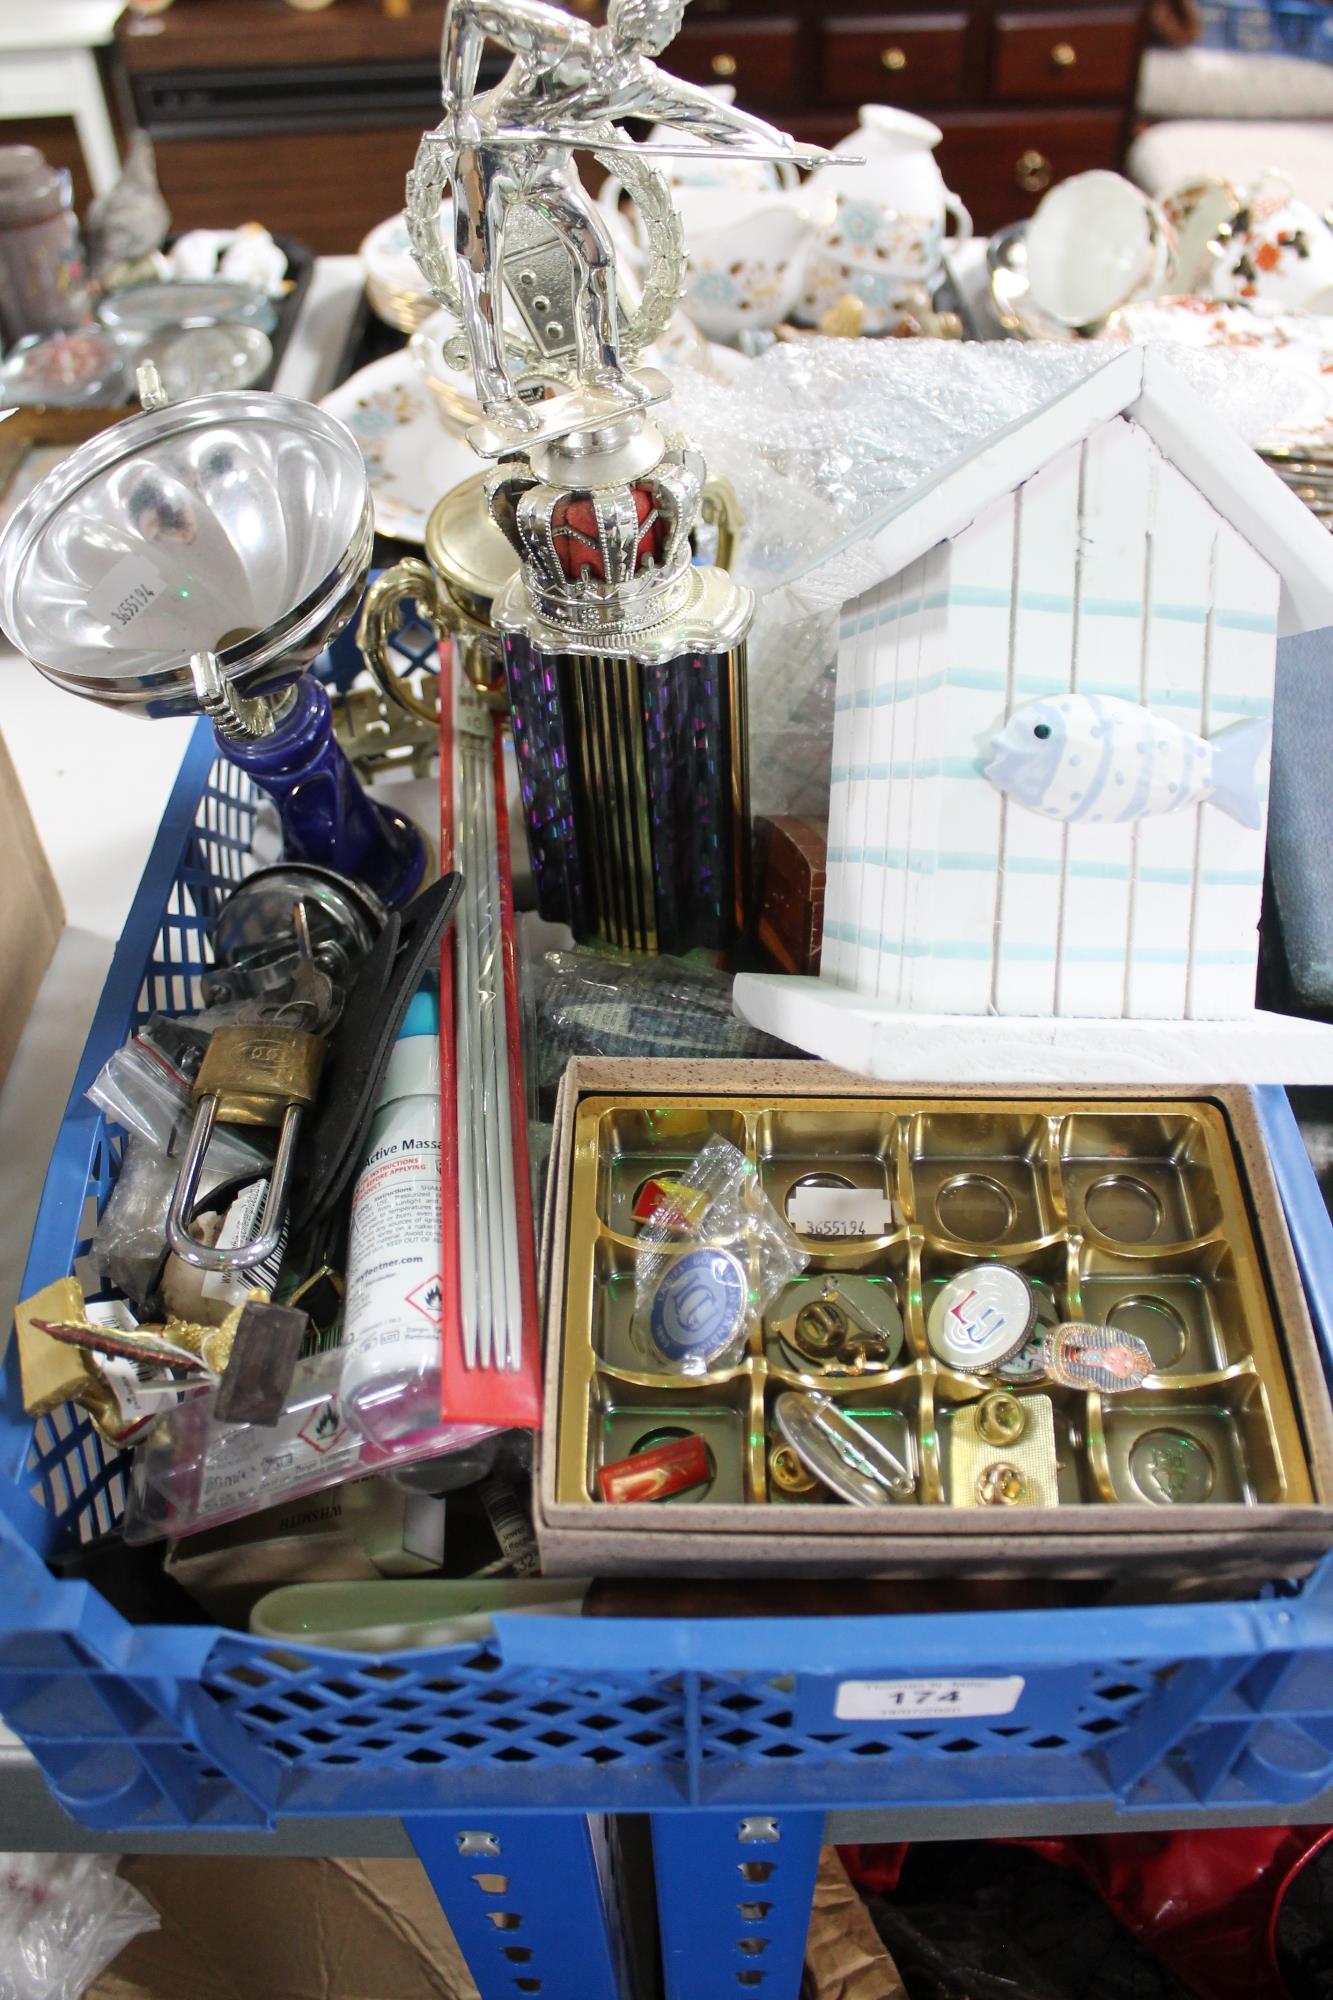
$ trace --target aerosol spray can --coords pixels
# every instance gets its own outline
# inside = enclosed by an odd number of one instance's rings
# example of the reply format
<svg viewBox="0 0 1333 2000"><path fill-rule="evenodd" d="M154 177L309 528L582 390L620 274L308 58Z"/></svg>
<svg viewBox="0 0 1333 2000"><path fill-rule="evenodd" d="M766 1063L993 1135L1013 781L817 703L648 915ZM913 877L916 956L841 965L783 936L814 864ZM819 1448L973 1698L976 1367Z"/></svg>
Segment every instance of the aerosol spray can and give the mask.
<svg viewBox="0 0 1333 2000"><path fill-rule="evenodd" d="M371 1128L366 1155L353 1196L348 1254L340 1399L343 1415L374 1444L388 1445L441 1423L441 1314L440 1044L438 995L424 986L412 998L389 1062Z"/></svg>

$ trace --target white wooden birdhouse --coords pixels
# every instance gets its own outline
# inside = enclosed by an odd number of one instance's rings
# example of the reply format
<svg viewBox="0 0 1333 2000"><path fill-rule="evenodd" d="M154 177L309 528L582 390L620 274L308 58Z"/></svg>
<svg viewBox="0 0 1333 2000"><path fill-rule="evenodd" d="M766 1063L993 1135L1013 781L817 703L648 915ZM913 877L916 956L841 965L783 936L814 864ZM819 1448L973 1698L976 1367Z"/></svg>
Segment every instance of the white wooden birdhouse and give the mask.
<svg viewBox="0 0 1333 2000"><path fill-rule="evenodd" d="M821 1053L851 1062L847 1034L889 1017L1015 1017L1015 1021L1223 1022L1253 1016L1277 636L1333 625L1333 540L1280 480L1203 406L1161 355L1136 347L904 497L867 534L877 580L844 606L840 622L821 980L738 980L737 1004L750 1019ZM833 1003L814 1040L791 1009Z"/></svg>

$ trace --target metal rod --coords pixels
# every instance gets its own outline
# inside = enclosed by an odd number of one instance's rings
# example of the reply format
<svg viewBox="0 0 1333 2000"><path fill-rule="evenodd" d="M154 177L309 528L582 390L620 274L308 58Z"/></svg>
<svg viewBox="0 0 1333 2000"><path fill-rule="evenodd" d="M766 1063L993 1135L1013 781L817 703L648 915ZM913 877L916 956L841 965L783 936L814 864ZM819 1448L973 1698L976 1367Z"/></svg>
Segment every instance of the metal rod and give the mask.
<svg viewBox="0 0 1333 2000"><path fill-rule="evenodd" d="M472 1059L469 1098L473 1152L472 1199L474 1203L478 1301L478 1365L489 1369L493 1364L494 1306L490 1236L491 1218L487 1166L488 1152L485 1101L485 1053L480 993L482 958L482 907L485 891L476 828L476 773L466 737L463 746L464 777L462 819L467 857L466 872L473 889L467 903L471 979L467 998Z"/></svg>
<svg viewBox="0 0 1333 2000"><path fill-rule="evenodd" d="M503 1320L504 1266L497 1211L501 1197L495 1098L496 1059L493 978L495 951L493 884L488 866L485 821L487 814L486 762L481 746L470 740L464 755L470 767L470 836L477 891L477 981L475 997L481 1058L478 1068L479 1101L485 1170L486 1241L490 1282L490 1312L482 1327L483 1365L494 1366L501 1359L498 1335Z"/></svg>
<svg viewBox="0 0 1333 2000"><path fill-rule="evenodd" d="M453 834L455 864L463 875L463 888L455 925L455 980L454 1009L459 1242L460 1252L460 1311L462 1316L465 1366L470 1369L477 1365L479 1306L471 1095L474 1058L471 1033L472 984L467 908L474 889L466 858L463 834L464 809L461 737L455 729L452 762Z"/></svg>
<svg viewBox="0 0 1333 2000"><path fill-rule="evenodd" d="M496 1065L496 1122L500 1178L500 1220L504 1273L504 1347L502 1365L514 1371L521 1366L522 1330L522 1299L515 1191L510 1063L503 953L503 937L498 830L498 815L506 806L496 782L493 739L486 758L487 831L487 863L495 916L495 947L493 959Z"/></svg>
<svg viewBox="0 0 1333 2000"><path fill-rule="evenodd" d="M687 140L637 143L629 139L601 140L587 130L566 133L558 130L528 130L500 128L474 143L478 152L490 147L535 149L545 146L560 146L601 155L626 155L642 157L763 161L813 168L827 164L864 165L864 158L833 154L819 146L804 150L782 150L742 145L712 146ZM455 134L437 130L425 134L423 143L455 152L464 150Z"/></svg>

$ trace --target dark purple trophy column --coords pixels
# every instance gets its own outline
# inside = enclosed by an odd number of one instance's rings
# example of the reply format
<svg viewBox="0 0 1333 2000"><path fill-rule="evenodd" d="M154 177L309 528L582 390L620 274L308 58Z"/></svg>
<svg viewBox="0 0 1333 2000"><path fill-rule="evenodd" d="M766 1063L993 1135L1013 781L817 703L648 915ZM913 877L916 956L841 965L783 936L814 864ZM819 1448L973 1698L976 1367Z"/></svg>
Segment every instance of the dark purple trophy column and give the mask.
<svg viewBox="0 0 1333 2000"><path fill-rule="evenodd" d="M540 914L568 924L579 941L600 941L631 950L683 953L693 948L723 949L734 942L743 924L748 857L745 782L745 650L690 652L662 661L583 653L538 652L524 633L506 632L504 642L515 745Z"/></svg>

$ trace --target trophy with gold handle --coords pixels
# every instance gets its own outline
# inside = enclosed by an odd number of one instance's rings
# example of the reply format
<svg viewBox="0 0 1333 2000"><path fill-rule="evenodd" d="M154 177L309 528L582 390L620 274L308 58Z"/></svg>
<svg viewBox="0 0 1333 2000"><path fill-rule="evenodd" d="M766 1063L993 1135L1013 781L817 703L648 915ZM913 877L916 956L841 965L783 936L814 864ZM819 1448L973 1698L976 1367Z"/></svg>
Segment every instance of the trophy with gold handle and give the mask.
<svg viewBox="0 0 1333 2000"><path fill-rule="evenodd" d="M518 568L518 557L490 519L485 497L484 473L452 489L432 510L425 533L425 559L406 557L375 579L364 598L356 640L384 697L424 722L435 723L439 705L428 673L417 686L414 673L398 672L389 642L409 603L441 643L449 640L469 681L492 706L507 706L502 646L490 620L493 600Z"/></svg>
<svg viewBox="0 0 1333 2000"><path fill-rule="evenodd" d="M671 384L641 357L666 328L683 284L683 241L668 187L649 156L682 152L698 163L711 152L815 166L830 157L661 69L653 61L680 29L684 0L609 0L603 27L540 0L448 0L442 47L443 121L423 138L407 186L406 221L414 253L435 299L459 329L443 351L451 365L470 363L482 412L467 438L493 465L482 490L511 558L510 573L492 584L487 618L500 640L538 909L576 934L644 952L728 947L745 923L748 881L746 646L754 596L720 565L695 562L696 528L713 510L723 556L727 523L705 499L706 469L697 448L657 418ZM649 263L638 300L622 318L613 238L572 164L580 148L617 174L644 222ZM433 608L443 628L459 599L427 536ZM498 85L478 91L479 60L488 41L515 56ZM401 569L390 580L366 628L374 648L388 607L409 593ZM671 140L637 145L620 126L628 118L670 128ZM473 633L463 641L472 679L485 644ZM534 371L557 378L557 392L533 399Z"/></svg>

